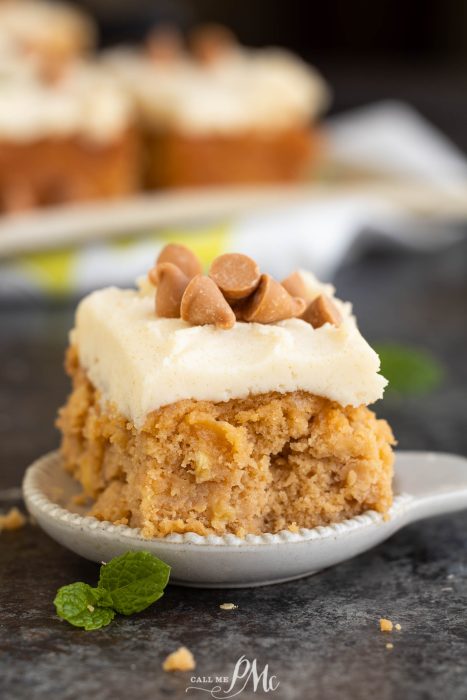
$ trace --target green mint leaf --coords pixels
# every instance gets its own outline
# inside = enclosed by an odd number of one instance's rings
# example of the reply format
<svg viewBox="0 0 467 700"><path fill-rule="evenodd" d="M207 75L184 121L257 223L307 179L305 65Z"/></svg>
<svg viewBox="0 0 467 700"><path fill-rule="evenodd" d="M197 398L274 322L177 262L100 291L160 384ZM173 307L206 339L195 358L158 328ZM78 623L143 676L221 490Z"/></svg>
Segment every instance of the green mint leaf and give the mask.
<svg viewBox="0 0 467 700"><path fill-rule="evenodd" d="M102 566L98 586L98 591L103 589L109 593L112 601L112 607L121 614L128 615L144 610L162 596L170 575L170 567L166 564L148 552L142 551L140 552L129 552L113 559L107 564Z"/></svg>
<svg viewBox="0 0 467 700"><path fill-rule="evenodd" d="M394 343L375 345L375 350L379 354L381 362L381 372L389 381L388 391L403 395L429 393L438 387L442 381L444 374L442 365L428 351Z"/></svg>
<svg viewBox="0 0 467 700"><path fill-rule="evenodd" d="M97 597L99 606L107 608L112 608L113 610L113 605L112 598L110 594L106 589L102 588L93 589Z"/></svg>
<svg viewBox="0 0 467 700"><path fill-rule="evenodd" d="M58 616L77 627L82 627L86 630L93 630L98 629L107 625L111 622L115 615L115 611L107 607L101 607L100 602L100 593L87 584L82 582L77 582L60 588L57 593L54 602Z"/></svg>
<svg viewBox="0 0 467 700"><path fill-rule="evenodd" d="M58 616L75 626L90 630L98 629L109 624L117 612L127 615L144 610L162 596L170 575L170 567L148 552L128 552L101 567L99 583L97 588L93 588L86 583L80 582L61 587L58 591L54 601Z"/></svg>

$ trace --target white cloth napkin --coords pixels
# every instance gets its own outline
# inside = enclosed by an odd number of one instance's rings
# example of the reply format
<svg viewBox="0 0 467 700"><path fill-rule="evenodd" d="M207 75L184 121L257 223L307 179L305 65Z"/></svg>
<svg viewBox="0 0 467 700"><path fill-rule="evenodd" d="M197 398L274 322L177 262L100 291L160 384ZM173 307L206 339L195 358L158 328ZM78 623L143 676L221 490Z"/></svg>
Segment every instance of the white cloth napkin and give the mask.
<svg viewBox="0 0 467 700"><path fill-rule="evenodd" d="M328 120L327 127L329 138L331 159L356 168L367 167L371 170L429 183L444 189L467 185L467 161L464 155L439 131L410 106L404 103L395 101L385 101L352 111Z"/></svg>
<svg viewBox="0 0 467 700"><path fill-rule="evenodd" d="M427 249L451 244L459 238L458 220L450 222L442 214L427 221L384 199L381 194L349 194L241 219L236 224L239 248L255 257L277 275L285 274L287 270L299 266L308 268L321 277L329 280L362 233L383 236L397 244L408 248ZM369 170L384 176L400 178L403 182L426 183L434 192L449 193L458 197L467 197L467 159L448 139L409 105L395 101L385 101L336 116L326 123L330 160L335 164L360 171Z"/></svg>

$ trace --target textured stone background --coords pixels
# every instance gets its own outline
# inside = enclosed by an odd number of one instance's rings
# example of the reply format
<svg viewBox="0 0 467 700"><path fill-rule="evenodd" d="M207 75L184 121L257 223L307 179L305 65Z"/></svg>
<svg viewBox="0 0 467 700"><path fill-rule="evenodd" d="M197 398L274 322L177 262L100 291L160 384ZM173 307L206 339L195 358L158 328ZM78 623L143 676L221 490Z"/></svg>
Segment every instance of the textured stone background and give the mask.
<svg viewBox="0 0 467 700"><path fill-rule="evenodd" d="M57 587L76 580L96 581L97 567L60 547L34 527L0 535L0 697L20 700L32 698L69 699L88 697L100 699L210 697L201 691L185 692L191 674L165 674L160 669L164 656L182 643L193 649L199 675L229 675L241 654L268 666L281 685L270 697L282 700L396 698L465 700L467 696L467 516L466 512L413 525L373 551L316 576L281 585L248 590L207 591L170 586L162 600L144 613L127 619L119 618L105 630L84 633L55 618L52 602ZM396 340L429 347L448 369L443 385L428 397L389 398L376 409L391 420L402 449L433 449L467 454L467 239L440 253L412 254L374 249L341 269L336 282L340 296L353 299L362 330L372 341ZM25 467L37 456L56 446L58 437L52 426L57 406L63 401L68 386L62 372L62 356L72 318L72 307L38 305L0 309L0 507L10 507L20 480ZM377 627L380 615L401 623L403 631L383 636ZM236 611L221 611L218 604L228 601L240 606ZM239 697L246 700L262 696L248 687ZM394 649L386 650L386 642L393 641Z"/></svg>

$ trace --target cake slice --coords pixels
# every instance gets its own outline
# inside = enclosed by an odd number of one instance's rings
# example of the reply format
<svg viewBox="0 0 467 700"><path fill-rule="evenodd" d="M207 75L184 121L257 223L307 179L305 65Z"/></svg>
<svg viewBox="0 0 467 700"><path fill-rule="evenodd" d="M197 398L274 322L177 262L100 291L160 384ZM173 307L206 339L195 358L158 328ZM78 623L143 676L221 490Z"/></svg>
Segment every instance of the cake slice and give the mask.
<svg viewBox="0 0 467 700"><path fill-rule="evenodd" d="M118 48L107 53L107 62L134 98L145 143L146 167L146 183L149 188L258 184L296 181L316 170L322 156L324 141L318 121L329 100L328 88L318 72L294 55L278 48L252 49L241 46L225 27L205 26L194 31L187 47L179 34L164 29L151 33L145 51Z"/></svg>
<svg viewBox="0 0 467 700"><path fill-rule="evenodd" d="M240 536L335 523L371 509L386 513L392 502L393 435L385 420L378 420L366 406L382 397L386 381L379 373L379 358L359 333L350 305L335 298L333 287L319 283L311 273L296 271L281 284L259 270L254 261L241 254L228 254L214 261L206 277L193 253L182 246L168 245L138 290L107 288L87 296L79 305L66 359L74 390L59 415L64 467L81 483L85 495L93 500L89 513L100 519L140 528L147 537L189 532L203 535L233 533Z"/></svg>
<svg viewBox="0 0 467 700"><path fill-rule="evenodd" d="M128 96L115 79L99 64L83 60L59 64L60 72L54 79L46 78L31 57L22 55L10 48L2 53L0 33L0 213L10 213L32 209L39 206L124 196L136 190L139 183L139 149L133 121L133 108Z"/></svg>

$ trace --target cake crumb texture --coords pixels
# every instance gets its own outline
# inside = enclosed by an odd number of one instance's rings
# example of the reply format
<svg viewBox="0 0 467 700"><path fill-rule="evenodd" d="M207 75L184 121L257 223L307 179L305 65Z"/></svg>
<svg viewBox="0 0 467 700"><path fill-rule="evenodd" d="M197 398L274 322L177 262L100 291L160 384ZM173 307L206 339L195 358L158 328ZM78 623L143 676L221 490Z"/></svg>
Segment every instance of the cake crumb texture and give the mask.
<svg viewBox="0 0 467 700"><path fill-rule="evenodd" d="M193 655L190 650L183 646L167 656L162 665L164 671L184 671L193 670L196 665Z"/></svg>
<svg viewBox="0 0 467 700"><path fill-rule="evenodd" d="M26 518L17 507L13 507L5 514L0 516L0 532L3 530L10 531L19 529L26 524Z"/></svg>
<svg viewBox="0 0 467 700"><path fill-rule="evenodd" d="M393 438L389 426L366 407L344 407L327 399L302 391L284 393L270 392L224 402L184 400L165 406L149 414L143 426L138 429L111 405L102 406L97 392L78 363L76 352L72 347L68 353L67 368L73 380L73 390L59 417L58 424L63 436L61 449L66 469L78 479L86 495L95 500L90 514L102 520L127 523L149 537L188 532L204 535L233 533L238 536L313 527L341 521L370 509L385 513L392 503Z"/></svg>

